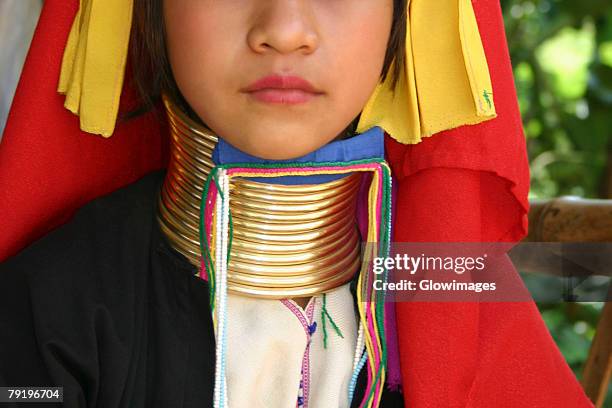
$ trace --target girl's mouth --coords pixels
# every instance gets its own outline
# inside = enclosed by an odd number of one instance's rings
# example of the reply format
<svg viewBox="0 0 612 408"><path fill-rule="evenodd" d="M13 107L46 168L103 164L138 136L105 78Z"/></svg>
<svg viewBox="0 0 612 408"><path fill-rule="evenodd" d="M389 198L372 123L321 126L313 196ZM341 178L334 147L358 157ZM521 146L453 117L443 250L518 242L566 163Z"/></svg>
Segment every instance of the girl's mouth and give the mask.
<svg viewBox="0 0 612 408"><path fill-rule="evenodd" d="M320 94L310 92L299 89L288 89L267 88L247 93L260 102L280 104L298 104L307 102L320 95Z"/></svg>
<svg viewBox="0 0 612 408"><path fill-rule="evenodd" d="M269 75L254 82L243 90L260 102L280 104L294 104L305 103L324 93L317 89L308 81L298 76Z"/></svg>

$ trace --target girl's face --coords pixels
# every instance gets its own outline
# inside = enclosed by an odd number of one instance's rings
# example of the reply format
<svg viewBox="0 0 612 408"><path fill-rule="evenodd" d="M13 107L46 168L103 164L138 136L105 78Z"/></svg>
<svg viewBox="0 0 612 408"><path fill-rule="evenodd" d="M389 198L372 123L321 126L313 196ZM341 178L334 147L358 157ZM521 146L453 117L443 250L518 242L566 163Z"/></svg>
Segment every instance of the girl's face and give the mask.
<svg viewBox="0 0 612 408"><path fill-rule="evenodd" d="M336 138L360 113L380 78L393 17L393 0L164 0L164 15L168 54L174 77L181 92L194 111L215 133L240 150L255 156L268 159L290 159L312 152ZM257 81L265 77L269 79L258 85Z"/></svg>

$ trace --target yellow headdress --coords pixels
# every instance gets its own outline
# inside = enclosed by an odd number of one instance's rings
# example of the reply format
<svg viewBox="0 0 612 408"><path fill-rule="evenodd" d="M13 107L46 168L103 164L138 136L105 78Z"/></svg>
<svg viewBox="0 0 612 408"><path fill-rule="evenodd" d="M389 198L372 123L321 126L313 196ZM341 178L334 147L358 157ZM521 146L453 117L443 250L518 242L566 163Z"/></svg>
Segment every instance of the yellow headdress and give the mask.
<svg viewBox="0 0 612 408"><path fill-rule="evenodd" d="M478 123L496 117L489 72L471 0L407 0L406 64L394 90L391 85L391 75L383 82L378 84L363 110L357 129L360 133L374 126L380 126L396 140L406 144L416 144L424 137L462 125ZM114 131L125 70L132 17L133 0L80 0L80 7L72 27L64 54L58 91L66 96L65 107L80 117L80 126L83 131L110 137Z"/></svg>

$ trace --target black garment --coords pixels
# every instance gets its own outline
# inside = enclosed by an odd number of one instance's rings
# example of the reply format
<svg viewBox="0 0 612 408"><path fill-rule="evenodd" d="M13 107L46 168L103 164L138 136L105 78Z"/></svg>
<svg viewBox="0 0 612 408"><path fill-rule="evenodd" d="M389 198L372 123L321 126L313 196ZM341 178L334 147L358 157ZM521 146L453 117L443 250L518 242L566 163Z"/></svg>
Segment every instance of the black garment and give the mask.
<svg viewBox="0 0 612 408"><path fill-rule="evenodd" d="M149 174L133 184L90 202L79 210L71 220L0 265L0 386L64 386L64 407L134 408L171 407L200 408L212 406L214 385L215 341L209 302L209 284L197 276L195 266L168 244L156 221L157 196L166 171L160 170ZM403 407L402 394L385 390L382 407ZM367 372L364 368L360 374L352 406L358 406L364 391ZM54 405L38 403L31 406L41 407Z"/></svg>

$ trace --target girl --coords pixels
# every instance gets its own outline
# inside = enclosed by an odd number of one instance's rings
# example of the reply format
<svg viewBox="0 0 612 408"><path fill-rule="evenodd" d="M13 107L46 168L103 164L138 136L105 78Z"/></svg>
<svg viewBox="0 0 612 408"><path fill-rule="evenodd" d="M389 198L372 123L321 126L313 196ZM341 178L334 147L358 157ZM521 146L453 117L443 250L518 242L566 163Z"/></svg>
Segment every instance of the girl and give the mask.
<svg viewBox="0 0 612 408"><path fill-rule="evenodd" d="M50 232L1 265L0 385L63 386L64 406L259 406L263 407L430 406L590 406L531 304L384 303L384 298L362 296L369 270L358 250L358 241L376 242L384 255L392 225L394 241L517 241L526 233L527 168L498 5L491 2L471 2L378 0L302 1L144 1L80 2L78 10L50 0L45 5L0 151L0 173L8 222L2 247L9 256L43 233ZM159 107L162 96L167 122L150 113L116 123L117 113ZM48 136L44 149L17 147L20 141L41 145L40 134ZM21 175L43 164L46 178ZM122 82L129 48L133 75ZM396 210L391 212L391 188L396 188ZM62 109L60 102L77 115L79 124ZM68 222L70 210L83 206ZM78 131L105 136L78 135Z"/></svg>

